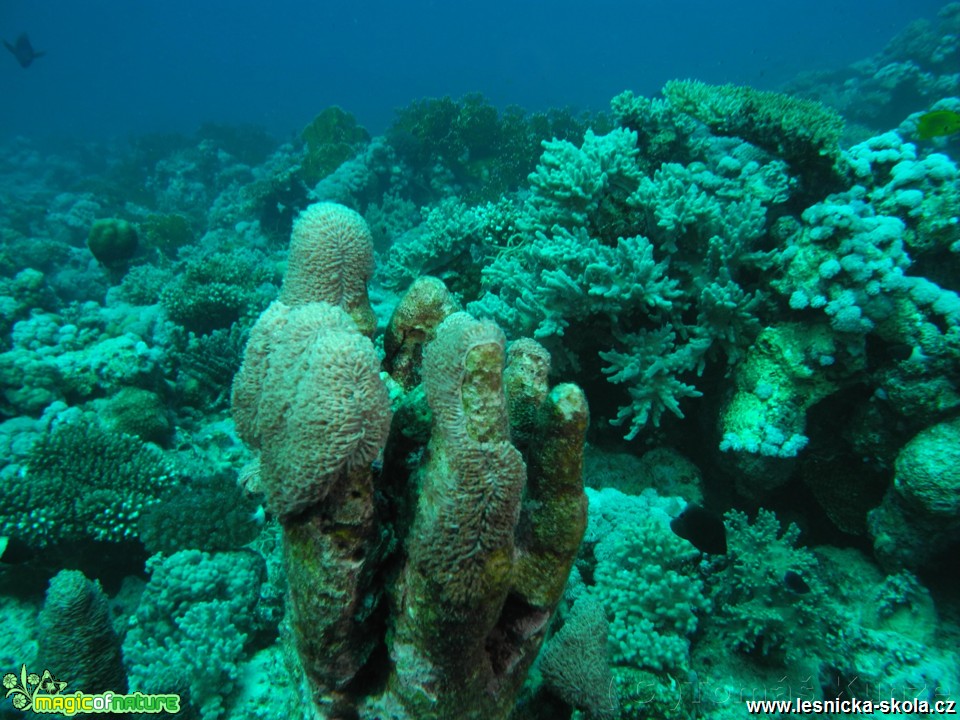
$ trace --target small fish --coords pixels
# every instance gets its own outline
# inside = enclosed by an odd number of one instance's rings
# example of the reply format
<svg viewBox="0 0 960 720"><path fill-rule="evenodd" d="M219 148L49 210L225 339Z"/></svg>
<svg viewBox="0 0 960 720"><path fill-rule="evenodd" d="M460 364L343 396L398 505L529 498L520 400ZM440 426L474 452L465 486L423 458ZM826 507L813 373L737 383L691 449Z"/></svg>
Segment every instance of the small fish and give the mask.
<svg viewBox="0 0 960 720"><path fill-rule="evenodd" d="M13 565L22 564L32 559L35 555L35 551L25 543L13 537L5 536L0 536L0 564Z"/></svg>
<svg viewBox="0 0 960 720"><path fill-rule="evenodd" d="M680 515L671 521L670 528L675 534L691 543L699 550L704 553L721 555L727 553L726 529L721 516L695 504L689 504Z"/></svg>
<svg viewBox="0 0 960 720"><path fill-rule="evenodd" d="M914 351L914 347L912 345L905 343L893 343L886 346L886 353L889 358L893 360L902 361L908 360L912 355Z"/></svg>
<svg viewBox="0 0 960 720"><path fill-rule="evenodd" d="M4 39L3 45L12 53L23 68L29 67L35 59L47 54L43 51L35 51L26 33L22 33L17 39L15 45L12 45Z"/></svg>
<svg viewBox="0 0 960 720"><path fill-rule="evenodd" d="M960 131L960 113L949 110L936 110L924 114L919 117L917 128L917 136L923 140L950 135Z"/></svg>
<svg viewBox="0 0 960 720"><path fill-rule="evenodd" d="M787 570L784 576L783 581L788 590L796 594L805 594L810 592L811 588L806 582L800 574L792 570Z"/></svg>

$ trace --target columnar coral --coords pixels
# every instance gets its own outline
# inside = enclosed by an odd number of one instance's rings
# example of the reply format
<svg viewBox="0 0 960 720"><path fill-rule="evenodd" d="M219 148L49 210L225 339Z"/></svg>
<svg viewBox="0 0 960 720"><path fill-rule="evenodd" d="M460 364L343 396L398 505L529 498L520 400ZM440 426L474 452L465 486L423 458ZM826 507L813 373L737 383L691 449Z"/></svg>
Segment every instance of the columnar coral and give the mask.
<svg viewBox="0 0 960 720"><path fill-rule="evenodd" d="M127 690L127 679L121 656L120 641L113 627L108 599L99 582L88 580L82 572L75 570L61 570L51 581L39 619L39 638L38 661L57 678L69 678L71 684L89 693L112 691L121 693Z"/></svg>
<svg viewBox="0 0 960 720"><path fill-rule="evenodd" d="M582 487L582 455L588 417L584 394L573 384L548 388L545 371L530 377L537 390L515 386L516 398L508 404L504 392L504 333L495 325L455 312L449 295L438 281L419 281L400 305L388 332L389 363L401 382L381 377L374 348L343 309L316 299L323 293L308 271L354 272L355 268L317 266L316 257L336 256L337 241L292 255L290 270L297 305L275 302L252 329L243 366L234 383L233 406L238 431L259 454L259 481L282 525L291 629L315 708L324 717L384 717L459 720L507 717L544 636L582 537L586 511ZM522 418L527 457L512 443L508 406ZM401 412L396 416L418 428L399 428L385 448L392 412L387 386ZM546 351L537 345L521 355L549 361ZM521 499L526 485L530 506L521 518ZM381 693L369 682L375 677L387 678ZM426 390L429 412L417 408ZM422 424L431 426L425 451Z"/></svg>
<svg viewBox="0 0 960 720"><path fill-rule="evenodd" d="M366 284L373 270L373 243L367 224L357 212L336 203L315 203L302 212L294 224L287 270L280 296L282 302L294 306L310 302L326 302L343 308L357 324L362 333L371 335L375 327L375 319L370 308Z"/></svg>
<svg viewBox="0 0 960 720"><path fill-rule="evenodd" d="M536 654L574 558L584 528L586 507L582 491L582 448L587 416L583 394L573 385L559 385L542 398L518 400L539 406L537 428L540 445L530 450L529 467L511 440L503 380L504 337L495 324L478 322L465 313L456 313L441 323L424 359L424 382L435 418L426 461L419 471L421 489L409 541L409 561L400 582L400 604L392 647L395 670L389 682L390 691L413 718L503 718L508 714L526 671ZM521 517L520 499L528 479L530 504Z"/></svg>
<svg viewBox="0 0 960 720"><path fill-rule="evenodd" d="M324 303L310 303L293 308L277 301L265 312L251 332L244 364L233 385L233 408L239 434L253 447L261 450L261 473L271 509L282 517L294 515L324 499L344 473L368 465L377 457L386 439L391 414L388 394L379 377L379 360L370 341L362 336L344 310Z"/></svg>

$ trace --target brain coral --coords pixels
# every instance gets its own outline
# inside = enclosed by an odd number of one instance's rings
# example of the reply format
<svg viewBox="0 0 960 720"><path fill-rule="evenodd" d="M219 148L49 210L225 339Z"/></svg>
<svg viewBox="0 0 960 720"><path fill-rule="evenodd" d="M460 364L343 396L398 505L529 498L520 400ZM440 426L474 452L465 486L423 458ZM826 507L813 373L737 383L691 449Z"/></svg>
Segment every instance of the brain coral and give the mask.
<svg viewBox="0 0 960 720"><path fill-rule="evenodd" d="M389 395L379 376L379 358L371 342L358 332L353 322L341 309L325 303L311 303L292 308L278 301L272 304L252 329L243 365L233 384L233 415L239 434L248 444L261 450L261 472L270 508L281 516L293 515L322 500L342 471L373 462L385 442L391 419Z"/></svg>
<svg viewBox="0 0 960 720"><path fill-rule="evenodd" d="M287 270L279 299L290 307L312 302L325 302L344 308L364 334L371 335L377 323L368 300L366 284L373 270L373 248L372 237L365 221L357 212L336 203L315 203L303 211L294 224Z"/></svg>

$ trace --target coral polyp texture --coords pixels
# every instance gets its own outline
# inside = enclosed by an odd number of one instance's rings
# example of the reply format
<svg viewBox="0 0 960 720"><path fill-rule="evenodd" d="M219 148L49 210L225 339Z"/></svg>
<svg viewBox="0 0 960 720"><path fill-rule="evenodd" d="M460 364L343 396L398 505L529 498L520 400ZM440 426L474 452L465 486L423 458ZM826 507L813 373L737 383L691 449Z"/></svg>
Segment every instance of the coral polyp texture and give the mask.
<svg viewBox="0 0 960 720"><path fill-rule="evenodd" d="M583 393L573 385L548 386L549 354L537 344L516 352L505 370L506 341L499 327L454 310L440 281L416 284L397 308L388 333L395 354L404 351L400 383L379 374L379 357L344 309L318 301L272 304L254 325L233 390L233 412L238 432L259 454L259 486L282 525L291 632L315 707L323 717L380 717L384 707L399 708L391 718L507 718L541 644L579 546L587 517L582 485L582 455L589 414ZM400 428L389 436L392 392L394 404L427 402L431 419L428 444L419 447ZM306 286L314 258L291 252L288 278ZM512 369L523 358L538 358L542 371ZM519 448L511 440L512 413L525 440ZM412 471L407 458L419 454L424 460ZM340 250L336 239L315 253ZM530 507L520 506L526 492Z"/></svg>
<svg viewBox="0 0 960 720"><path fill-rule="evenodd" d="M292 308L276 300L251 330L243 366L235 379L233 389L233 411L239 435L260 451L260 470L270 509L281 517L293 515L323 500L343 473L369 466L381 451L390 425L391 412L388 393L379 376L379 360L369 339L360 334L351 318L341 309L324 303L309 303Z"/></svg>
<svg viewBox="0 0 960 720"><path fill-rule="evenodd" d="M313 302L324 302L341 307L350 315L364 334L371 335L374 329L375 321L367 295L367 282L373 270L373 251L372 238L366 222L357 212L336 203L315 203L303 211L294 223L287 269L280 295L280 301L292 306Z"/></svg>

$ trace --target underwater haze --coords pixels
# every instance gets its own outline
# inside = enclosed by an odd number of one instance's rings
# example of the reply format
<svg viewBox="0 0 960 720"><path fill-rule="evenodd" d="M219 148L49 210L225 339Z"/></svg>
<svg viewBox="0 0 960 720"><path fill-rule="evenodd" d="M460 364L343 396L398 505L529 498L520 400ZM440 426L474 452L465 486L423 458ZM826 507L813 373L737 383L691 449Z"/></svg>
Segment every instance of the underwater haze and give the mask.
<svg viewBox="0 0 960 720"><path fill-rule="evenodd" d="M90 137L193 130L203 122L255 123L281 136L301 129L319 108L338 103L373 132L384 130L396 109L415 98L481 92L498 105L514 103L532 110L564 106L599 110L614 93L628 87L647 94L656 92L668 78L694 77L709 82L736 82L770 89L800 71L840 67L875 52L910 20L932 16L943 3L930 0L858 2L850 0L795 2L760 0L597 1L499 2L422 0L341 2L247 1L4 0L0 9L0 36L11 42L23 31L46 56L25 71L8 57L0 65L0 137L14 134Z"/></svg>
<svg viewBox="0 0 960 720"><path fill-rule="evenodd" d="M960 697L960 1L528 2L225 2L221 0L0 0L0 547L0 720L39 714L169 716L195 720L748 720L754 717L951 716Z"/></svg>

